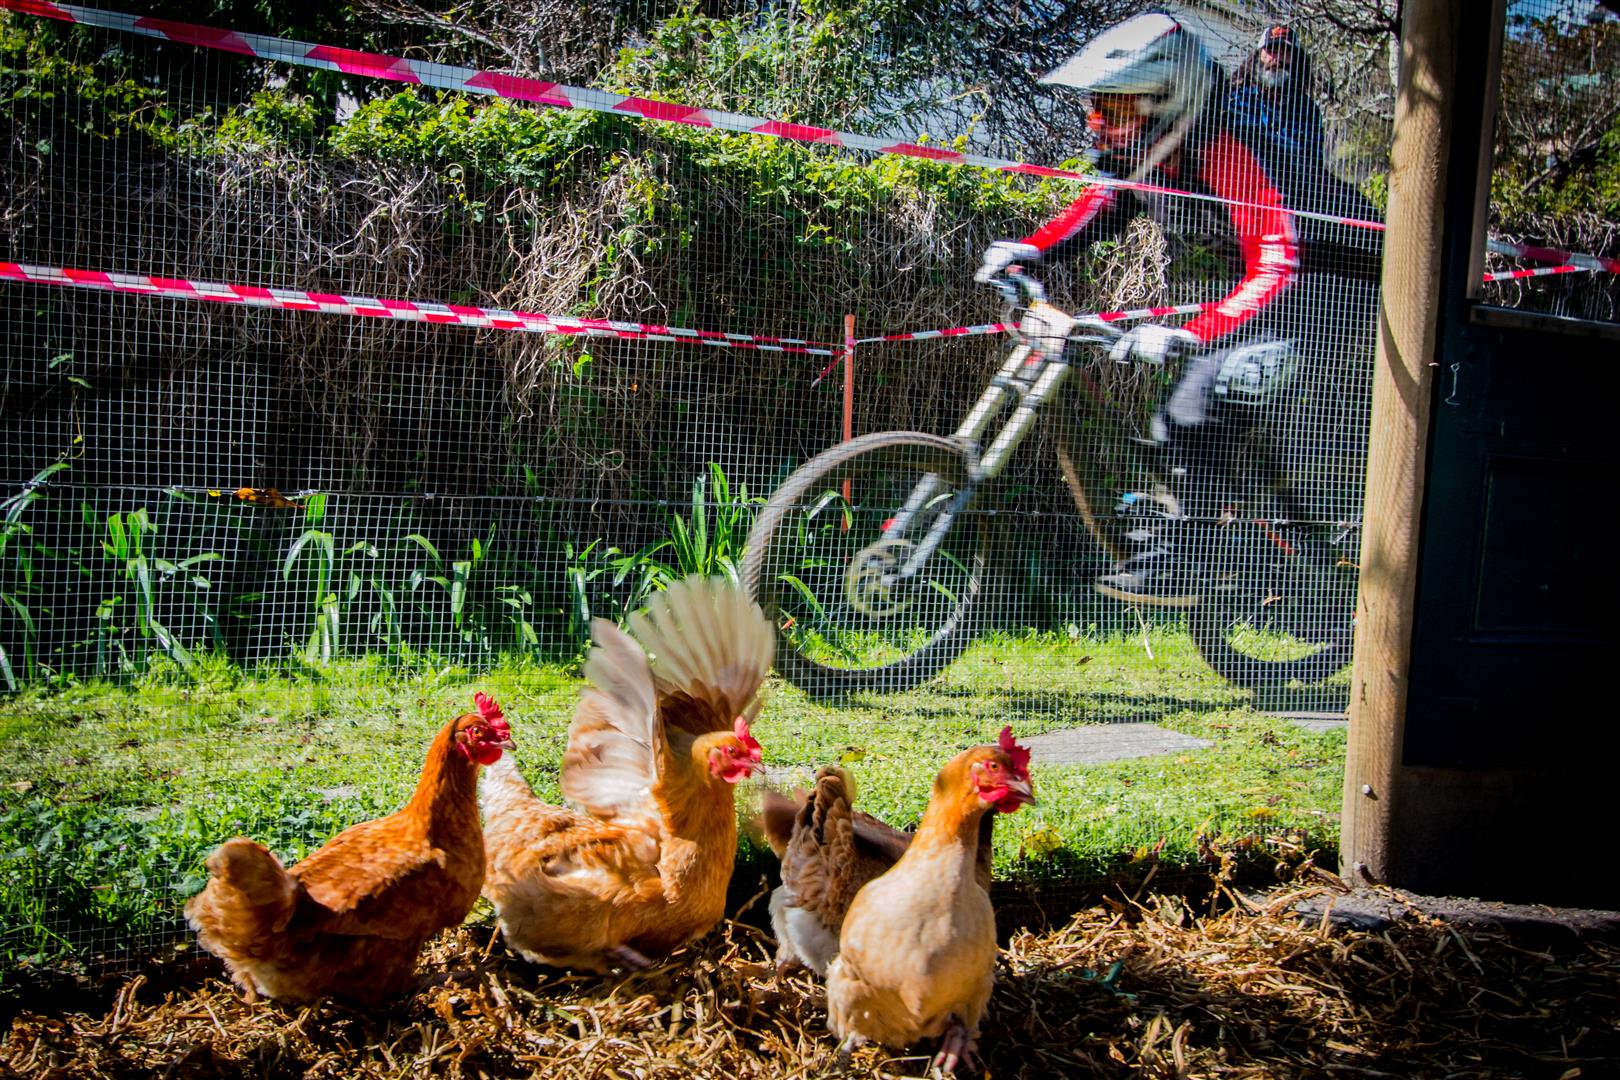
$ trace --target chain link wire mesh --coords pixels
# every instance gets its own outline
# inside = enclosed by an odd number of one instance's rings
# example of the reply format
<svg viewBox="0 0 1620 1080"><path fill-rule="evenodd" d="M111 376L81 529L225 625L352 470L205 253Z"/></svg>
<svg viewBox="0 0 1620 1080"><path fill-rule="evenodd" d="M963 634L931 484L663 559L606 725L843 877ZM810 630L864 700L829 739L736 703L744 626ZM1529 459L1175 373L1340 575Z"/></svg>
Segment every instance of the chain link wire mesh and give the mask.
<svg viewBox="0 0 1620 1080"><path fill-rule="evenodd" d="M989 242L1032 234L1081 192L1073 181L456 92L9 12L0 15L7 115L0 225L9 264L632 322L753 338L733 345L550 333L227 304L12 281L1 287L5 512L0 568L4 767L0 809L6 964L146 955L171 946L211 846L244 833L295 859L345 825L402 803L433 730L491 687L515 722L523 767L551 797L591 616L620 619L683 572L742 574L782 625L781 673L758 730L784 784L833 759L861 773L866 809L899 823L916 819L939 761L1008 724L1035 742L1045 806L1001 829L997 865L1054 908L1179 850L1183 868L1244 852L1333 847L1343 748L1342 724L1368 410L1378 232L1340 219L1378 217L1393 92L1393 5L1321 3L1293 13L1292 83L1257 55L1270 10L1182 5L1232 84L1210 102L1207 125L1234 133L1290 210L1299 263L1273 303L1227 296L1258 259L1252 208L1219 201L1190 151L1150 179L1162 190L1120 191L1121 230L1035 268L1059 310L1075 313L1227 302L1247 324L1183 365L1119 363L1080 345L999 376L1011 402L1037 367L1061 381L993 480L975 471L998 426L970 453L949 442L1016 344L1006 333L862 342L844 364L845 315L859 339L996 323L1009 315L971 276ZM395 0L372 0L273 24L245 6L221 5L207 25L436 64L455 64L924 145L1079 167L1090 138L1080 96L1034 81L1137 4L1009 9L960 0L922 21L907 3L735 6L501 4L473 17ZM1093 588L1121 559L1167 552L1205 601L1194 607L1124 603ZM1563 215L1508 217L1503 232L1609 252L1613 230L1560 231ZM1506 299L1591 306L1611 282L1513 284ZM1166 403L1201 370L1207 423L1165 440ZM819 469L847 427L876 448ZM943 518L937 559L896 578ZM199 18L154 4L155 18Z"/></svg>

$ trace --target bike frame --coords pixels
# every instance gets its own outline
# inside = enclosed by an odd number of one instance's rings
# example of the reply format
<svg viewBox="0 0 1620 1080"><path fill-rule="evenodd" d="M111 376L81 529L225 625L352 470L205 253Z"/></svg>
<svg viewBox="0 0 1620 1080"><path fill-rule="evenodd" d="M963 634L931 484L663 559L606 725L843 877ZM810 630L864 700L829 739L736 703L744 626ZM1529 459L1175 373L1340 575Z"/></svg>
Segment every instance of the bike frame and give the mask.
<svg viewBox="0 0 1620 1080"><path fill-rule="evenodd" d="M1046 302L1037 282L1019 273L1016 280L1032 299L1018 322L1016 333L1020 340L951 438L969 450L969 477L944 510L940 512L888 584L910 580L926 565L952 528L957 516L969 508L981 487L1001 474L1012 454L1029 433L1043 407L1059 391L1071 372L1067 348L1080 321ZM931 473L921 480L882 533L885 541L902 539L916 517L938 497L942 480ZM986 433L1014 398L1016 403L986 451L979 453ZM1111 333L1110 329L1099 325L1097 329Z"/></svg>

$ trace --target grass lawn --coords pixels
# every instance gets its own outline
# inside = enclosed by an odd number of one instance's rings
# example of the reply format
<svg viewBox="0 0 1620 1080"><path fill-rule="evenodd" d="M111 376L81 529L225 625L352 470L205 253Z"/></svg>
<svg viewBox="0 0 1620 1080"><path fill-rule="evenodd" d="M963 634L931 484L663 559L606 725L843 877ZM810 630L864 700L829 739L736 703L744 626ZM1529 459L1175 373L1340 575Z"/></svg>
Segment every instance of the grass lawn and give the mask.
<svg viewBox="0 0 1620 1080"><path fill-rule="evenodd" d="M346 825L399 807L415 783L424 748L435 731L482 690L497 698L512 721L519 765L543 797L557 797L557 771L580 680L567 668L516 661L479 674L457 669L399 671L380 660L359 660L314 670L242 672L220 666L198 684L156 677L134 686L85 684L54 692L27 692L0 700L0 976L24 960L125 950L154 951L176 932L179 905L203 884L203 858L233 834L251 835L293 861ZM1312 733L1261 711L1203 667L1184 634L1155 629L1146 649L1140 635L999 635L986 638L926 687L905 693L820 703L773 679L757 730L769 765L806 780L821 763L843 761L856 776L863 808L901 826L919 818L935 771L957 749L992 739L1009 722L1019 736L1080 724L1142 719L1213 744L1190 752L1086 767L1033 763L1040 805L1000 822L996 843L997 875L1044 885L1094 886L1115 869L1155 857L1169 868L1190 866L1236 837L1281 833L1303 847L1330 850L1336 842L1344 750L1343 733ZM774 864L774 859L745 840L743 866Z"/></svg>

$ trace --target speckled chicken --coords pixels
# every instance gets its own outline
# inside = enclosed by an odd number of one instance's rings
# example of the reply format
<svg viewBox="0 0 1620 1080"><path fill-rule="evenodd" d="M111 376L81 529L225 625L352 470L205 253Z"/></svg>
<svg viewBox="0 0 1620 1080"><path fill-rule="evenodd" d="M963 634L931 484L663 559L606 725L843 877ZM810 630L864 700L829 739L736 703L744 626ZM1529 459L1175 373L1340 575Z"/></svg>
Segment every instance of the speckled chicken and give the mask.
<svg viewBox="0 0 1620 1080"><path fill-rule="evenodd" d="M490 864L485 886L508 946L533 962L591 970L644 966L709 930L721 918L737 849L734 785L760 767L762 752L748 725L761 706L757 694L774 656L775 631L755 603L732 582L689 576L653 598L647 611L631 617L628 635L606 620L593 621L594 646L584 671L589 684L576 710L562 767L561 789L578 810L544 804L509 761L489 771L481 794Z"/></svg>
<svg viewBox="0 0 1620 1080"><path fill-rule="evenodd" d="M485 855L476 802L476 773L512 747L509 727L493 699L477 694L478 713L463 714L441 729L431 744L414 795L398 813L350 827L289 869L261 844L240 836L221 845L207 860L210 881L186 906L185 913L203 948L223 959L234 981L253 996L298 1000L333 995L370 1003L408 989L420 948L431 935L461 923L476 901L484 877Z"/></svg>
<svg viewBox="0 0 1620 1080"><path fill-rule="evenodd" d="M982 819L989 811L1012 812L1033 798L1027 769L1028 753L1004 729L999 745L966 749L946 764L934 781L929 804L910 846L890 870L866 885L854 897L841 927L838 954L827 967L829 1026L840 1037L842 1054L868 1041L902 1049L924 1038L942 1038L934 1065L947 1073L975 1053L979 1024L993 987L996 946L993 908L977 872L978 835Z"/></svg>
<svg viewBox="0 0 1620 1080"><path fill-rule="evenodd" d="M854 808L855 780L839 766L824 766L817 772L811 791L798 793L797 799L768 788L764 794L759 828L781 861L782 884L772 891L769 908L773 930L778 942L777 965L780 972L801 964L822 977L838 949L838 939L845 914L860 888L892 867L909 845L913 835ZM987 892L990 886L994 813L987 813L981 818L975 868L976 877Z"/></svg>

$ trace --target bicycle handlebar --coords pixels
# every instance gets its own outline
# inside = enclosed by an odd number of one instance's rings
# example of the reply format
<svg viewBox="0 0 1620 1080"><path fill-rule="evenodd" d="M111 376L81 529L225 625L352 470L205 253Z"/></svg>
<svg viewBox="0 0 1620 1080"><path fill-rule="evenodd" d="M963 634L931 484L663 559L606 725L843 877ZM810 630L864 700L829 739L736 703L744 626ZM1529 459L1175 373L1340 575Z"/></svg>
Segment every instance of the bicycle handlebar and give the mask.
<svg viewBox="0 0 1620 1080"><path fill-rule="evenodd" d="M1014 313L1039 303L1046 303L1046 293L1042 283L1029 275L1020 264L1011 264L1000 274L991 279L991 283L1001 294L1009 310ZM1125 334L1123 330L1094 317L1077 319L1067 340L1100 344L1111 344ZM1011 316L1008 321L1016 334L1019 320Z"/></svg>

